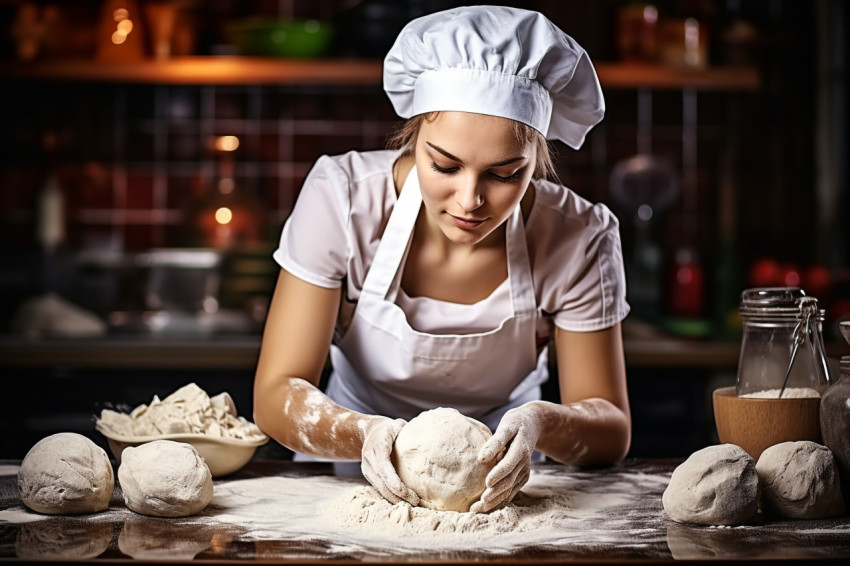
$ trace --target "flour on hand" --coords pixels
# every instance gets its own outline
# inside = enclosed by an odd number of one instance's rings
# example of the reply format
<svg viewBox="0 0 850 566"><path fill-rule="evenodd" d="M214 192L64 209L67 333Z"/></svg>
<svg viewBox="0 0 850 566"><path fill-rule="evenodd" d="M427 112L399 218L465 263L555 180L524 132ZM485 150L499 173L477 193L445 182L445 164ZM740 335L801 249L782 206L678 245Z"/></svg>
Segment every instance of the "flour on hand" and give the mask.
<svg viewBox="0 0 850 566"><path fill-rule="evenodd" d="M157 440L134 447L124 448L118 472L118 478L127 508L140 514L162 517L181 517L193 515L204 509L211 501L213 494L213 482L209 468L193 446L187 443L164 440Z"/></svg>
<svg viewBox="0 0 850 566"><path fill-rule="evenodd" d="M482 464L476 459L482 446L493 435L488 427L479 421L469 418L452 408L437 408L422 413L408 422L399 433L396 439L392 455L393 463L401 480L420 497L420 505L434 510L467 512L472 504L476 502L486 488L485 480L494 463Z"/></svg>
<svg viewBox="0 0 850 566"><path fill-rule="evenodd" d="M669 517L677 522L707 525L734 525L746 523L757 515L761 487L753 458L739 446L730 444L708 446L695 452L674 470L662 497L663 507Z"/></svg>
<svg viewBox="0 0 850 566"><path fill-rule="evenodd" d="M77 433L63 432L43 438L30 449L23 460L17 477L17 481L23 503L34 511L47 514L77 514L99 512L107 509L114 489L114 475L112 466L106 452L87 437Z"/></svg>

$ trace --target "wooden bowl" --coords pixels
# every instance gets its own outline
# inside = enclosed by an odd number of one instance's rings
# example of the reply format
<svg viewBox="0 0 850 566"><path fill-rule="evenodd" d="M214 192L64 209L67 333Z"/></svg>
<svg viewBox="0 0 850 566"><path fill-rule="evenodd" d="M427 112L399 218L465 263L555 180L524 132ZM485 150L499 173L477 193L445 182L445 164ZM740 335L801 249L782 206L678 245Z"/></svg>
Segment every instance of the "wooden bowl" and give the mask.
<svg viewBox="0 0 850 566"><path fill-rule="evenodd" d="M733 386L716 389L713 393L713 408L716 428L721 443L731 443L741 447L756 460L766 448L782 442L791 441L808 440L822 444L819 419L820 397L779 399L738 397Z"/></svg>

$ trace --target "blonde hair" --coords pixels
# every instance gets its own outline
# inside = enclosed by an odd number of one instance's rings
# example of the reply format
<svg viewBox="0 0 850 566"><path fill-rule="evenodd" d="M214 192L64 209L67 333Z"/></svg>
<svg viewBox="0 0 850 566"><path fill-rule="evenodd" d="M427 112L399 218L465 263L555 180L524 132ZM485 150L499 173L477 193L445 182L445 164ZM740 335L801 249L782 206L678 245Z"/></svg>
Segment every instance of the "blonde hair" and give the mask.
<svg viewBox="0 0 850 566"><path fill-rule="evenodd" d="M554 164L554 150L540 132L525 124L514 121L514 132L517 140L525 144L532 143L536 145L537 155L533 179L539 179L558 180ZM435 120L440 112L430 112L412 117L403 122L388 138L387 148L401 150L403 155L413 155L417 138L422 122Z"/></svg>

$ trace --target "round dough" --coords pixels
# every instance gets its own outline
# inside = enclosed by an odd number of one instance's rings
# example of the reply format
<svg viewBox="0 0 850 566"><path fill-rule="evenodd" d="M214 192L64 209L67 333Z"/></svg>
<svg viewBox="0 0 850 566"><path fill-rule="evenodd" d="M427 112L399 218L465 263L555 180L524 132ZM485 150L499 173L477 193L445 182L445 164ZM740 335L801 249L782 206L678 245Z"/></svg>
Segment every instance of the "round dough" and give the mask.
<svg viewBox="0 0 850 566"><path fill-rule="evenodd" d="M17 476L17 482L23 503L34 511L46 514L78 514L98 512L107 509L114 489L114 474L112 465L106 452L86 436L77 433L63 432L46 437L35 444L24 457Z"/></svg>
<svg viewBox="0 0 850 566"><path fill-rule="evenodd" d="M452 408L437 408L422 413L408 422L399 433L396 439L392 455L392 461L402 481L419 496L421 506L437 510L467 512L472 504L477 501L485 489L485 478L492 468L491 464L483 465L477 461L478 451L492 435L488 427L475 419L469 418Z"/></svg>
<svg viewBox="0 0 850 566"><path fill-rule="evenodd" d="M208 505L213 495L213 483L209 468L193 446L187 443L164 440L156 440L134 447L125 448L121 457L121 463L118 469L118 477L126 506L133 511L141 514L162 517L183 517L198 513Z"/></svg>
<svg viewBox="0 0 850 566"><path fill-rule="evenodd" d="M843 513L844 505L837 466L832 453L827 447L811 441L790 441L773 445L762 452L756 465L756 469L762 484L761 506L765 512L788 518L801 519L812 519L830 517Z"/></svg>
<svg viewBox="0 0 850 566"><path fill-rule="evenodd" d="M735 525L748 522L757 515L760 492L760 485L753 458L739 446L730 444L708 446L695 452L674 470L669 483L662 496L663 507L670 518L676 522L708 525Z"/></svg>

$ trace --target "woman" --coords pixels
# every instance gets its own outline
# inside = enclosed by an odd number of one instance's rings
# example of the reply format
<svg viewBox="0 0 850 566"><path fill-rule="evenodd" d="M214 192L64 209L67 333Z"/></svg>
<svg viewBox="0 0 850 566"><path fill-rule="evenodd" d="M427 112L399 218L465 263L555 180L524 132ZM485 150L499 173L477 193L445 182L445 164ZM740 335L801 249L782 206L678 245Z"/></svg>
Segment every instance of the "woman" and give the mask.
<svg viewBox="0 0 850 566"><path fill-rule="evenodd" d="M384 62L384 87L400 117L409 119L394 139L394 149L320 158L308 176L274 256L282 268L269 311L255 379L255 422L269 435L298 454L317 459L361 461L362 474L388 501L418 504L418 496L401 482L390 461L394 439L406 421L423 411L444 405L484 422L495 432L478 456L483 463L499 460L487 478L487 488L471 511L488 512L509 502L529 478L531 462L539 452L558 462L584 466L609 465L622 459L629 449L631 428L620 323L628 313L617 220L606 207L589 203L565 187L545 179L553 169L546 138L559 139L577 150L605 110L597 76L584 50L539 13L505 7L479 6L444 11L411 21L402 32ZM561 403L541 401L540 386L547 378L547 346L551 337L556 350ZM324 393L317 388L329 350L333 370Z"/></svg>

